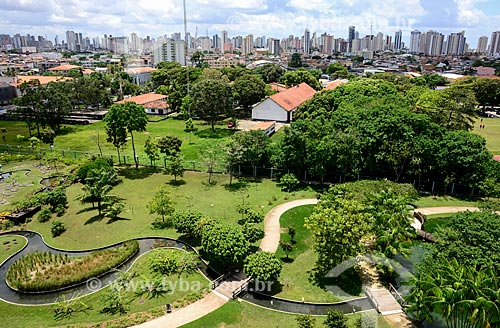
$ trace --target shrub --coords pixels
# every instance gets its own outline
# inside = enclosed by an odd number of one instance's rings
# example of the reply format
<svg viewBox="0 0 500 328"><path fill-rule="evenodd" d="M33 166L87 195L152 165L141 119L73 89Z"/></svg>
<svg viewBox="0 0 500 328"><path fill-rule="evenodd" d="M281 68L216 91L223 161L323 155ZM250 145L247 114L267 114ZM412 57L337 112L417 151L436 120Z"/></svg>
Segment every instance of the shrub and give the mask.
<svg viewBox="0 0 500 328"><path fill-rule="evenodd" d="M272 281L277 279L281 273L282 267L281 261L272 253L266 252L259 252L249 255L245 261L244 269L246 274L258 280L263 281Z"/></svg>
<svg viewBox="0 0 500 328"><path fill-rule="evenodd" d="M341 312L334 310L329 309L328 311L327 309L327 317L323 325L327 328L346 328L348 327L346 322L347 322L346 316Z"/></svg>
<svg viewBox="0 0 500 328"><path fill-rule="evenodd" d="M51 230L52 236L55 237L59 236L68 229L66 228L65 224L61 221L53 221L52 223Z"/></svg>
<svg viewBox="0 0 500 328"><path fill-rule="evenodd" d="M287 192L291 192L297 189L300 185L300 181L298 180L294 174L285 174L279 181L278 185L280 186L283 191Z"/></svg>
<svg viewBox="0 0 500 328"><path fill-rule="evenodd" d="M248 242L252 243L256 242L264 237L264 232L258 224L252 223L248 223L248 222L243 225L243 233Z"/></svg>
<svg viewBox="0 0 500 328"><path fill-rule="evenodd" d="M44 223L50 220L52 215L52 213L49 208L44 208L39 212L38 216L38 220L40 223Z"/></svg>
<svg viewBox="0 0 500 328"><path fill-rule="evenodd" d="M193 210L185 210L183 211L176 211L173 216L172 219L173 226L179 234L180 233L194 235L196 228L197 224L203 216L201 212Z"/></svg>
<svg viewBox="0 0 500 328"><path fill-rule="evenodd" d="M64 188L60 187L58 187L51 191L46 193L45 197L43 200L43 204L48 205L51 207L52 211L56 212L55 211L58 206L66 206L67 202L67 198L66 193Z"/></svg>
<svg viewBox="0 0 500 328"><path fill-rule="evenodd" d="M61 204L60 204L55 208L54 213L59 217L60 217L64 215L66 211L66 209L65 205Z"/></svg>
<svg viewBox="0 0 500 328"><path fill-rule="evenodd" d="M149 265L150 271L154 274L167 275L187 273L192 273L197 270L198 258L196 254L174 250L169 249L165 249L155 253L155 254L150 260Z"/></svg>
<svg viewBox="0 0 500 328"><path fill-rule="evenodd" d="M112 168L113 163L111 159L97 158L80 166L76 174L77 177L80 182L84 183L89 173L90 172L94 170L113 170L113 166Z"/></svg>

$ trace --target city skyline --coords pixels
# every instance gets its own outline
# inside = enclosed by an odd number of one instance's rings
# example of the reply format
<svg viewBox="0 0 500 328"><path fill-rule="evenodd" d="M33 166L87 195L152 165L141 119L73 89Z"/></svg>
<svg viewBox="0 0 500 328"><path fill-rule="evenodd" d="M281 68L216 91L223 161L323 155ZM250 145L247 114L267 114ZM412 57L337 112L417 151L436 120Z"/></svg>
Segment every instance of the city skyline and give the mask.
<svg viewBox="0 0 500 328"><path fill-rule="evenodd" d="M421 31L436 30L444 34L456 33L465 30L468 42L471 48L476 48L480 36L490 36L492 31L500 30L500 7L492 0L445 0L437 4L431 0L388 0L383 3L376 3L363 0L279 0L275 1L263 0L244 0L229 4L225 1L192 0L187 2L188 20L188 29L193 35L197 27L199 35L207 35L219 34L225 29L231 36L251 34L272 36L282 38L292 34L302 36L306 28L319 34L326 32L338 37L348 38L348 26L354 25L361 36L369 34L372 24L374 34L379 31L392 36L398 29L403 31L403 42L409 44L411 31L417 29ZM153 37L183 31L182 22L182 0L96 1L91 3L68 0L49 0L42 2L26 0L0 0L0 20L3 26L1 33L13 34L18 33L37 35L45 35L52 41L57 34L60 40L65 39L65 31L70 30L82 31L90 37L103 35L128 36L134 32L143 36L149 35Z"/></svg>

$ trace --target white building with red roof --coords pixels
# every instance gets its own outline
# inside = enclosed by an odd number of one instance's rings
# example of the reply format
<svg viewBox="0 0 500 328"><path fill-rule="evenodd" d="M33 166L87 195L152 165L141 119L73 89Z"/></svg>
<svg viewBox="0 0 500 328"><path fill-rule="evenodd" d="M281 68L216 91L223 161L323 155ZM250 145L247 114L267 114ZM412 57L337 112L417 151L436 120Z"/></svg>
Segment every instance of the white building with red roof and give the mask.
<svg viewBox="0 0 500 328"><path fill-rule="evenodd" d="M316 93L316 91L306 83L302 83L302 84L292 87L282 92L273 95L262 102L254 106L252 110L252 119L255 120L273 121L284 122L290 122L293 118L293 112L302 104L313 97Z"/></svg>
<svg viewBox="0 0 500 328"><path fill-rule="evenodd" d="M128 102L133 102L138 105L143 106L148 114L152 114L163 115L170 113L169 107L167 101L167 96L159 94L153 93L146 94L130 97L115 103L118 104L122 104Z"/></svg>

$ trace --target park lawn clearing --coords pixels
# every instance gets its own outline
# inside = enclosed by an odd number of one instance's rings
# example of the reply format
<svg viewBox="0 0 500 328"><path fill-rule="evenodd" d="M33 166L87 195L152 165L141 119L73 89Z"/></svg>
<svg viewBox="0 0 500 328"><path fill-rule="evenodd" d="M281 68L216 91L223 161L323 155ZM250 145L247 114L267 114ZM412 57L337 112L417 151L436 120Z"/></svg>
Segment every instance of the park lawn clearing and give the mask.
<svg viewBox="0 0 500 328"><path fill-rule="evenodd" d="M75 325L79 327L93 327L97 324L103 322L99 327L115 325L121 327L128 327L165 314L164 305L168 303L184 306L195 301L203 296L204 291L194 291L189 288L182 288L182 286L198 286L207 287L209 282L201 273L184 274L165 277L165 286L178 286L171 289L157 297L151 298L146 294L138 295L132 290L126 293L124 298L128 300L128 312L122 315L118 314L113 315L100 313L102 307L101 300L102 296L109 291L109 287L78 299L91 308L84 312L74 313L72 317L54 320L54 305L38 306L19 306L0 301L0 312L3 320L10 328L31 327L64 326ZM149 271L148 264L149 258L154 255L154 250L139 258L130 270L136 274L130 286L141 287L141 281L147 281L153 277Z"/></svg>
<svg viewBox="0 0 500 328"><path fill-rule="evenodd" d="M109 271L123 263L134 255L139 249L138 242L134 240L123 243L123 244L109 249L99 250L85 256L75 257L57 255L47 252L35 252L24 256L13 263L9 269L6 278L9 285L18 290L29 292L42 292L51 291L78 284L83 282L91 278L99 276Z"/></svg>
<svg viewBox="0 0 500 328"><path fill-rule="evenodd" d="M0 236L0 263L2 263L6 260L11 256L16 253L24 247L27 243L26 239L20 236L9 235Z"/></svg>
<svg viewBox="0 0 500 328"><path fill-rule="evenodd" d="M425 197L421 197L414 203L417 208L440 207L447 207L451 206L458 207L478 207L479 203L480 203L480 199L476 200L472 199L462 199L450 196L429 196Z"/></svg>
<svg viewBox="0 0 500 328"><path fill-rule="evenodd" d="M336 295L325 287L321 287L311 281L311 273L315 265L317 259L317 255L313 250L314 241L312 235L304 226L304 219L308 216L313 213L314 205L305 205L290 209L281 216L280 220L281 230L281 241L291 241L288 232L288 227L292 227L296 230L295 242L288 260L284 251L279 247L276 253L277 257L283 260L283 268L278 281L281 286L274 290L278 292L272 296L299 301L318 303L329 303L338 302L345 299L339 295ZM361 285L360 279L348 279L348 284ZM340 283L346 290L345 283L346 279L341 275L342 282ZM347 286L349 290L356 290L361 289L354 286ZM335 281L329 281L329 283L335 283ZM353 294L350 298L357 296Z"/></svg>
<svg viewBox="0 0 500 328"><path fill-rule="evenodd" d="M181 151L187 161L198 160L200 150L211 144L216 140L222 140L229 137L237 131L228 128L223 124L216 125L216 131L212 132L211 127L202 121L193 121L197 131L193 132L185 132L185 120L171 118L161 121L148 123L145 132L134 134L136 150L138 156L146 158L144 151L144 145L147 138L157 139L167 135L175 135L183 141ZM97 155L99 151L97 144L93 141L98 134L102 151L105 156L113 156L116 163L117 150L111 143L106 142L107 135L106 135L104 122L98 122L87 125L66 125L62 127L61 131L56 137L54 143L54 151L59 152L64 151L67 155L75 151ZM28 131L24 122L14 121L0 121L0 128L7 128L6 140L6 144L13 146L29 146L29 136ZM121 155L129 156L129 161L133 153L130 139L121 151ZM42 144L42 148L49 149L49 145ZM27 138L18 139L17 135L22 135Z"/></svg>
<svg viewBox="0 0 500 328"><path fill-rule="evenodd" d="M155 236L176 238L180 236L172 229L159 230L153 229L151 223L159 217L150 214L147 205L161 186L166 186L174 202L177 210L191 209L200 211L207 216L219 218L226 222L236 225L238 220L241 216L237 211L237 205L242 203L249 204L252 209L265 213L275 206L290 200L314 197L315 191L309 188L292 194L282 192L273 180L263 179L256 182L243 179L234 181L233 186L228 186L229 180L228 175L213 175L214 184L208 184L207 174L196 172L185 172L184 177L176 184L171 184L172 177L150 168L141 168L137 170L129 167L118 171L124 180L109 193L123 199L125 203L125 209L115 221L98 215L97 209L93 209L90 204L82 204L74 198L83 193L81 184L74 184L66 189L68 204L67 212L59 219L65 223L68 230L58 237L52 237L50 230L50 222L42 223L34 220L27 225L28 229L34 230L42 234L49 245L63 249L74 250L86 249L106 246L115 243L140 237Z"/></svg>
<svg viewBox="0 0 500 328"><path fill-rule="evenodd" d="M443 213L441 214L427 215L426 218L424 225L424 229L426 232L433 233L437 231L440 227L445 227L449 225L451 218L457 213Z"/></svg>
<svg viewBox="0 0 500 328"><path fill-rule="evenodd" d="M180 327L185 328L268 328L291 327L297 327L297 323L296 319L298 315L281 312L259 307L245 301L238 300L234 300L227 303L220 308L197 320ZM347 326L351 328L359 327L355 324L363 315L358 313L357 314L347 315ZM381 315L377 315L374 311L370 315L378 317L378 327L383 328L390 328ZM321 327L325 320L326 316L315 316L316 323L316 327Z"/></svg>
<svg viewBox="0 0 500 328"><path fill-rule="evenodd" d="M474 130L472 132L477 134L483 137L486 141L486 145L488 150L495 155L500 155L500 119L496 118L482 118L483 122L479 121L482 119L477 119L474 126ZM482 124L486 125L484 129L480 129L479 126Z"/></svg>

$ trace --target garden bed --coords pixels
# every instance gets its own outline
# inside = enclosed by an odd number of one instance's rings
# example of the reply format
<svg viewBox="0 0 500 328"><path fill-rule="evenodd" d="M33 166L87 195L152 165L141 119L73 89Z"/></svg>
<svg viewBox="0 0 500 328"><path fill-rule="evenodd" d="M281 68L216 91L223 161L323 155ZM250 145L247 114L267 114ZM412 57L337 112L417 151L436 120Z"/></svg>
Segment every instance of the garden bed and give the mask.
<svg viewBox="0 0 500 328"><path fill-rule="evenodd" d="M97 277L107 272L125 262L138 252L139 248L138 242L134 240L123 243L119 246L108 249L100 250L93 252L89 255L81 257L72 257L67 255L55 254L48 252L34 252L23 257L12 264L6 276L6 280L10 287L19 291L35 293L56 291L62 289L82 283L90 278Z"/></svg>

